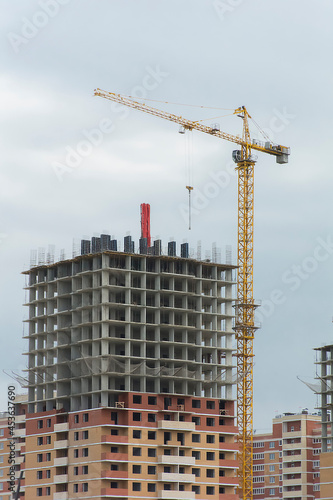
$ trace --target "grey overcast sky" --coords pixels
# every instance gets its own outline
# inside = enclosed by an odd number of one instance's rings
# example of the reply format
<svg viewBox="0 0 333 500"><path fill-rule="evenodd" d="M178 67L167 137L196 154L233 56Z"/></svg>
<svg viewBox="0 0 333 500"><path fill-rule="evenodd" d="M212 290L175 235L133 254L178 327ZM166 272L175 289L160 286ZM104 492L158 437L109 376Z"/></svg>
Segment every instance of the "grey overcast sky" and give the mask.
<svg viewBox="0 0 333 500"><path fill-rule="evenodd" d="M1 257L1 332L0 367L7 371L25 369L27 342L22 339L25 295L22 271L30 267L30 249L56 244L56 257L62 247L70 257L73 240L107 230L121 240L129 231L137 241L139 234L139 203L151 203L152 233L166 244L172 235L179 243L186 239L194 250L201 239L204 256L215 241L219 247L232 246L234 263L236 259L237 211L237 181L231 161L233 144L195 131L187 154L188 137L178 134L178 125L118 106L92 95L95 88L158 100L230 109L245 105L254 118L274 141L293 148L289 165L277 165L273 157L259 154L255 175L255 296L263 304L257 315L262 326L255 336L254 428L267 432L276 413L316 407L316 397L296 377L311 381L315 374L314 347L332 341L332 280L333 256L332 203L333 170L330 152L332 141L332 31L333 3L329 0L181 0L18 0L4 2L0 21L2 46L0 87L1 117L0 247ZM211 119L204 123L219 122L223 131L241 134L242 121L234 116L214 119L231 111L152 103L158 107L192 119ZM193 163L193 229L188 231L186 212L188 175L186 163ZM6 409L6 386L12 380L0 371L0 407ZM253 138L260 138L254 127Z"/></svg>

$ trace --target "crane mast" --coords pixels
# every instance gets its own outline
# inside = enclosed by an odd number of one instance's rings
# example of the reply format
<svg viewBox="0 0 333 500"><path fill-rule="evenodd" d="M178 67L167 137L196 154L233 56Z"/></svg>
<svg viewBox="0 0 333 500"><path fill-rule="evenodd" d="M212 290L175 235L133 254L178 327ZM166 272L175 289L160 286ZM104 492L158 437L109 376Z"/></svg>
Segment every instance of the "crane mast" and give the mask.
<svg viewBox="0 0 333 500"><path fill-rule="evenodd" d="M242 500L253 500L253 494L253 378L253 343L255 330L254 313L256 307L253 296L253 236L254 214L254 168L256 160L256 156L252 154L252 150L259 151L275 156L277 163L287 163L290 152L289 148L269 142L251 141L248 119L251 118L244 106L238 108L233 112L243 120L243 130L241 138L224 132L195 121L188 120L182 117L162 111L124 96L98 89L93 94L124 105L179 124L189 130L198 130L238 144L242 149L233 151L233 156L238 174L238 269L235 332L237 344L237 422L239 430L238 440L239 448L239 466L238 475L240 480L239 491Z"/></svg>

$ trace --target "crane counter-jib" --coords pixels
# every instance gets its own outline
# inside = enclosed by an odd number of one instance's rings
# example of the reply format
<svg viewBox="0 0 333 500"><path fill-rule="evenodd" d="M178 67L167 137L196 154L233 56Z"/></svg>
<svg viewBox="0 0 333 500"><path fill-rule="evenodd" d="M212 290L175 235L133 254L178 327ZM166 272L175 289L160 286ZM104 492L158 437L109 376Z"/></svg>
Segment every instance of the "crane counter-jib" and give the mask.
<svg viewBox="0 0 333 500"><path fill-rule="evenodd" d="M97 96L102 97L135 109L167 120L178 124L189 130L197 130L235 143L241 146L248 146L248 144L240 137L220 131L218 128L205 125L197 121L193 121L171 113L166 112L139 102L125 96L95 88L94 95ZM270 154L276 156L277 163L287 163L290 153L290 149L281 145L277 145L267 141L265 142L261 142L253 139L249 145L250 149ZM234 115L240 112L240 108L234 111Z"/></svg>

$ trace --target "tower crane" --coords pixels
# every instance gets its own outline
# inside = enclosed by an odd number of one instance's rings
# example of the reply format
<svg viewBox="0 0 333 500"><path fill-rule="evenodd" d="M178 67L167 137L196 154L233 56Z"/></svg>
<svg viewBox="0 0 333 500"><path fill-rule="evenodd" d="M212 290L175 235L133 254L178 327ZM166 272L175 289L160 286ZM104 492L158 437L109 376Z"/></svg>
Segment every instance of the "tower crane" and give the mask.
<svg viewBox="0 0 333 500"><path fill-rule="evenodd" d="M238 473L240 482L239 491L242 500L253 500L253 492L252 476L253 464L253 345L254 335L257 328L254 319L256 305L253 296L253 236L254 214L254 167L257 159L256 155L252 154L252 150L269 154L276 157L276 162L280 164L288 163L290 148L275 144L269 141L263 142L251 140L249 128L249 120L251 116L243 105L232 112L243 120L242 137L229 134L221 131L215 126L211 127L197 121L193 121L166 112L136 101L129 97L99 89L95 89L94 95L110 100L181 125L186 130L197 130L237 144L241 149L234 150L232 155L238 174L238 269L235 332L237 344L237 421L239 432L238 438L239 450L239 468Z"/></svg>

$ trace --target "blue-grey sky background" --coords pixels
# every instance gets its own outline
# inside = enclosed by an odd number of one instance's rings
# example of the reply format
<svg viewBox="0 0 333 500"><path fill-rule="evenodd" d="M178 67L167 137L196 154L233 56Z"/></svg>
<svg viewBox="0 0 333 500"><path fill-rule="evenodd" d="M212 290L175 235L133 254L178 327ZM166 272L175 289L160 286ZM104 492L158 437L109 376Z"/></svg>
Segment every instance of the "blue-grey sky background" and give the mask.
<svg viewBox="0 0 333 500"><path fill-rule="evenodd" d="M254 427L259 431L268 431L275 414L316 407L316 396L297 379L297 375L310 382L315 375L313 348L332 341L332 276L333 262L332 195L333 176L331 155L332 129L332 32L333 4L328 0L293 2L285 0L159 0L49 0L29 1L5 2L0 22L2 48L0 86L1 116L0 246L1 284L0 367L7 371L25 369L26 360L21 354L27 350L22 321L26 316L23 270L30 266L30 249L56 244L56 257L62 247L70 257L73 240L107 230L119 240L129 232L138 241L140 228L140 202L151 203L152 234L167 243L172 236L180 243L187 239L194 250L201 239L204 256L215 241L218 247L232 246L236 263L237 227L237 179L230 160L234 144L193 131L191 152L193 193L192 231L188 230L186 214L188 176L186 146L189 139L178 133L178 126L151 116L113 106L111 102L92 96L95 88L164 101L230 109L243 105L274 141L293 148L289 165L277 165L274 158L260 153L255 172L255 253L254 294L263 305L257 316L262 325L255 338ZM241 134L242 121L234 116L215 118L231 111L149 103L191 119L208 119L207 123L219 122L223 131ZM12 380L0 370L0 407L5 410L7 385ZM253 138L259 138L254 127Z"/></svg>

